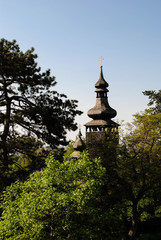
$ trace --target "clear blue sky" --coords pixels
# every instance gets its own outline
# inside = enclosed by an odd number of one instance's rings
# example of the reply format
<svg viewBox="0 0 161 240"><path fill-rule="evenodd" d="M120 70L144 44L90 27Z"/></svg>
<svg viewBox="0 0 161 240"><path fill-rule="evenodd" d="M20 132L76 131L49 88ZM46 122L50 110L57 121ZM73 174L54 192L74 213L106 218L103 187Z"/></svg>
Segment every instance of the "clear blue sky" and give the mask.
<svg viewBox="0 0 161 240"><path fill-rule="evenodd" d="M50 68L53 75L56 75L57 84L56 89L61 93L65 93L71 99L77 99L79 102L79 109L85 113L76 119L77 123L82 125L90 120L87 116L87 111L95 105L95 98L94 85L98 79L100 69L99 56L104 56L103 67L104 77L109 84L109 103L118 113L116 119L128 121L132 121L132 114L145 109L148 99L141 92L145 90L159 90L161 87L161 0L57 0L0 0L0 36L9 40L16 39L22 50L26 50L33 46L39 57L38 62L43 70ZM77 132L67 135L70 137L75 137ZM84 126L82 130L84 135Z"/></svg>

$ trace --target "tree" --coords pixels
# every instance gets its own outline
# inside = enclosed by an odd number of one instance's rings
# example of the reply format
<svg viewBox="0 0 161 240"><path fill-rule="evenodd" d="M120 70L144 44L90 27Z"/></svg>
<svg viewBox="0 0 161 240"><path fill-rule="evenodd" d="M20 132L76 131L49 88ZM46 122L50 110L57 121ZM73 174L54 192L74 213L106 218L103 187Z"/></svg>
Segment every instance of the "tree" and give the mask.
<svg viewBox="0 0 161 240"><path fill-rule="evenodd" d="M45 166L45 159L49 152L45 150L42 146L42 142L40 141L36 141L36 139L32 137L26 137L22 136L24 137L18 137L11 142L8 150L10 154L10 164L8 165L8 169L4 171L4 167L5 166L1 165L0 172L0 183L1 181L0 188L0 195L7 185L9 185L17 180L19 180L24 181L29 175L31 173L36 170L38 170ZM11 149L14 148L14 151Z"/></svg>
<svg viewBox="0 0 161 240"><path fill-rule="evenodd" d="M116 169L118 176L120 186L122 189L122 210L123 218L126 218L128 221L131 220L131 226L129 232L129 236L133 239L135 239L138 233L138 224L143 221L146 221L150 219L154 219L156 217L160 218L161 194L161 178L160 180L161 172L161 134L160 136L161 128L161 113L153 114L152 110L145 110L145 112L134 115L134 119L133 124L129 124L129 130L126 136L122 137L122 142L119 147L120 151L118 155L117 163L118 165Z"/></svg>
<svg viewBox="0 0 161 240"><path fill-rule="evenodd" d="M160 112L161 114L161 90L160 90L157 92L153 90L154 91L144 91L143 94L149 97L149 101L148 105L151 106L155 105L154 106L153 109L152 107L154 113L158 113Z"/></svg>
<svg viewBox="0 0 161 240"><path fill-rule="evenodd" d="M77 100L68 100L64 94L60 94L53 90L53 88L56 84L55 77L50 75L50 69L44 72L38 67L36 62L37 56L34 52L33 48L24 52L21 51L15 40L11 42L1 38L0 43L0 122L0 142L2 166L7 169L11 159L11 155L23 149L18 149L19 144L14 145L21 136L21 143L23 138L26 139L27 136L35 137L43 142L48 144L54 149L58 148L59 146L67 144L66 137L67 130L76 130L76 125L74 122L75 116L81 114L81 111L77 110Z"/></svg>
<svg viewBox="0 0 161 240"><path fill-rule="evenodd" d="M6 192L4 193L2 205L3 211L0 223L0 239L26 239L34 240L37 239L41 240L48 239L71 239L75 240L98 239L106 239L111 240L122 239L122 233L121 222L118 215L115 215L112 208L110 209L105 203L102 193L104 186L104 182L106 174L106 170L102 165L100 159L90 160L88 153L83 152L78 159L73 159L70 157L66 158L62 164L51 157L47 159L47 167L40 171L34 172L25 183L18 182L7 188Z"/></svg>

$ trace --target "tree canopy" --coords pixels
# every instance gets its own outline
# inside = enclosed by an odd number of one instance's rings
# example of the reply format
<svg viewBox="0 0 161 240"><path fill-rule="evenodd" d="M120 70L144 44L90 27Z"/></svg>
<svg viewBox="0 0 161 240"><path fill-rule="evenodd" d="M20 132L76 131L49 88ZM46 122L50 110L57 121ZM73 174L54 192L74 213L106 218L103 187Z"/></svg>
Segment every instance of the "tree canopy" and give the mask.
<svg viewBox="0 0 161 240"><path fill-rule="evenodd" d="M120 186L122 189L122 202L124 206L121 208L125 210L123 213L124 217L131 221L131 227L129 231L129 235L134 239L138 233L138 225L142 222L149 220L149 219L160 218L161 202L161 181L160 177L161 173L161 128L161 113L152 114L152 110L145 110L145 112L139 113L134 115L134 120L132 124L128 124L128 132L123 137L121 143L119 147L119 153L117 156L117 166L116 170L119 178Z"/></svg>
<svg viewBox="0 0 161 240"><path fill-rule="evenodd" d="M2 156L0 156L6 169L9 163L9 157L16 152L23 151L22 147L19 148L18 140L21 136L21 141L27 137L30 136L40 140L44 143L48 144L54 149L55 149L62 145L67 145L66 136L67 130L76 130L77 127L75 121L74 123L75 116L81 114L81 111L77 110L77 100L69 100L64 94L60 94L53 89L56 83L55 77L51 75L49 70L42 72L36 61L37 56L34 52L34 47L25 52L21 51L15 40L11 41L11 42L1 38L0 43L0 145Z"/></svg>
<svg viewBox="0 0 161 240"><path fill-rule="evenodd" d="M151 90L147 91L147 90L143 92L143 94L149 97L149 101L148 105L152 107L154 113L156 113L161 112L161 89L159 90L158 91L158 92L154 90Z"/></svg>
<svg viewBox="0 0 161 240"><path fill-rule="evenodd" d="M102 204L102 198L101 194L103 190L104 181L106 170L102 165L100 159L96 159L94 162L90 161L88 154L83 152L78 160L70 158L66 159L62 164L51 157L47 159L47 167L43 170L34 173L30 176L29 180L24 183L17 183L8 188L5 194L4 194L2 206L4 210L2 216L0 223L0 239L40 239L78 239L82 240L91 239L121 239L123 229L118 225L119 221L119 217L114 215L113 211L108 208L108 205Z"/></svg>
<svg viewBox="0 0 161 240"><path fill-rule="evenodd" d="M160 135L161 127L161 113L153 114L151 109L144 112L134 115L134 122L128 125L129 130L121 137L118 145L115 144L116 152L112 163L112 157L105 159L99 159L91 160L89 155L85 150L78 159L74 159L70 156L71 148L65 155L63 162L57 161L51 156L46 160L47 166L43 169L32 174L28 180L23 183L18 182L8 187L4 193L2 203L2 216L0 222L0 235L1 239L92 239L107 239L112 240L119 239L126 240L128 235L130 239L154 239L149 236L155 236L155 240L161 237L160 228L156 227L155 222L161 222L161 182L160 178L161 172L161 139ZM110 142L108 141L108 151L110 148ZM151 235L145 235L151 232Z"/></svg>

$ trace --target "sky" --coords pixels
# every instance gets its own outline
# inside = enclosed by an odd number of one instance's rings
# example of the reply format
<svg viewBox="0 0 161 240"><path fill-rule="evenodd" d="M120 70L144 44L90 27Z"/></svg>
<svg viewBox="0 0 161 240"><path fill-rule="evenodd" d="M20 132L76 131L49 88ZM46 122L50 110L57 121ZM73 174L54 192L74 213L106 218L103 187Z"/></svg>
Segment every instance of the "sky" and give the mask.
<svg viewBox="0 0 161 240"><path fill-rule="evenodd" d="M99 77L100 71L100 66L99 57L103 55L103 72L105 80L109 83L109 90L108 97L110 106L117 111L117 117L113 120L120 121L131 122L135 113L142 111L147 108L148 98L141 93L146 90L159 90L161 85L161 0L57 0L0 0L0 37L11 41L15 38L22 51L26 51L33 46L38 56L37 61L42 70L51 69L51 74L56 77L57 84L55 88L59 93L63 93L67 95L69 99L74 99L78 100L78 109L84 112L81 116L76 117L76 122L82 126L81 129L85 137L85 128L83 125L91 120L87 115L87 111L95 105L96 98L94 86ZM78 131L68 133L68 139L75 139Z"/></svg>

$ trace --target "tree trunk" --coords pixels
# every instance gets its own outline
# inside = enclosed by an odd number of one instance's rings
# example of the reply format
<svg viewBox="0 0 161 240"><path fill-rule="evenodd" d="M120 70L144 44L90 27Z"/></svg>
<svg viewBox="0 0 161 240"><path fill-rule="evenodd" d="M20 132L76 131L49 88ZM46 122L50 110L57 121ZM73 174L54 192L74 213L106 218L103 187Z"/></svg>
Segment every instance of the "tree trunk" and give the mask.
<svg viewBox="0 0 161 240"><path fill-rule="evenodd" d="M128 235L131 239L135 239L135 238L137 232L138 218L137 206L137 202L136 198L133 202L132 210L133 214L132 220L131 223L131 227L128 233Z"/></svg>
<svg viewBox="0 0 161 240"><path fill-rule="evenodd" d="M3 164L6 170L7 168L8 170L8 152L7 145L6 141L7 143L7 139L9 132L10 121L11 107L11 102L9 98L7 100L6 109L6 113L4 121L4 128L2 136L1 134L2 144L2 150L3 160Z"/></svg>

